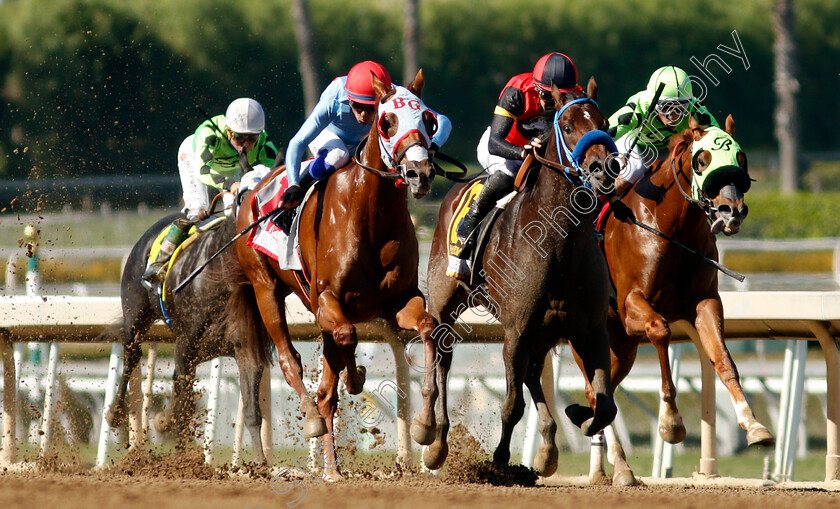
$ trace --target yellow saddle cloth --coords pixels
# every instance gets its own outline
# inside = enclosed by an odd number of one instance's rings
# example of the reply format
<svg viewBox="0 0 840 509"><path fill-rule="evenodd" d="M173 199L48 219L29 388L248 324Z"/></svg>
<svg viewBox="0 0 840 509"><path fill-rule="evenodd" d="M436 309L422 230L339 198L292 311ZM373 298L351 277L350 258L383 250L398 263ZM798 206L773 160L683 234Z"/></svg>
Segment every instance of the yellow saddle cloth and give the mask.
<svg viewBox="0 0 840 509"><path fill-rule="evenodd" d="M466 215L471 204L483 189L483 180L476 180L470 184L462 196L450 222L448 229L448 251L451 256L459 256L462 251L465 247L463 243L458 240L456 232L460 223Z"/></svg>
<svg viewBox="0 0 840 509"><path fill-rule="evenodd" d="M198 233L208 231L216 228L224 222L228 217L224 215L217 215L209 218L198 226L193 225L188 232L188 236L175 250L166 265L166 274L168 274L175 261L183 251L185 249L198 238ZM148 260L155 260L161 248L161 245L169 228L168 223L161 231L152 244L147 262L148 266ZM164 278L163 286L161 290L161 294L165 301L165 290L166 278Z"/></svg>

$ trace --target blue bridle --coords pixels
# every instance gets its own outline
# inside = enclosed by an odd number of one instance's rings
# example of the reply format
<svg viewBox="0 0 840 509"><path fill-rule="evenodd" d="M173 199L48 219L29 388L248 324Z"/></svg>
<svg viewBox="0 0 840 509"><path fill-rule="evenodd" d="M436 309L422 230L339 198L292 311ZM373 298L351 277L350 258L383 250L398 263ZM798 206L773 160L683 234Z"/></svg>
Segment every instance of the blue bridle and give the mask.
<svg viewBox="0 0 840 509"><path fill-rule="evenodd" d="M568 102L559 110L555 114L553 125L554 128L558 154L564 154L574 170L580 174L584 173L581 167L587 150L593 145L598 144L602 144L613 154L617 154L617 149L612 139L606 132L599 130L593 130L585 133L577 143L573 152L569 149L559 124L560 117L570 106L580 103L591 102L597 109L598 105L597 102L588 97L581 97ZM569 173L568 166L565 173Z"/></svg>

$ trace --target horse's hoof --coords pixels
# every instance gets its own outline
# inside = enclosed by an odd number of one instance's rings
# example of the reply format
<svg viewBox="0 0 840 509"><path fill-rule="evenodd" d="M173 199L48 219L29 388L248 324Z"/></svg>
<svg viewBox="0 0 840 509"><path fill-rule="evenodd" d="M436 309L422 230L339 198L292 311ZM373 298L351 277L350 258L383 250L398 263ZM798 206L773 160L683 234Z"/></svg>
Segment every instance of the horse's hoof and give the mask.
<svg viewBox="0 0 840 509"><path fill-rule="evenodd" d="M448 455L449 450L448 443L440 441L442 442L436 442L428 446L424 451L423 456L424 466L430 470L437 470L442 467Z"/></svg>
<svg viewBox="0 0 840 509"><path fill-rule="evenodd" d="M630 469L619 472L616 472L613 477L612 484L614 486L626 487L633 486L637 486L640 484Z"/></svg>
<svg viewBox="0 0 840 509"><path fill-rule="evenodd" d="M326 468L323 473L323 478L328 482L340 482L345 480L345 478L340 472L337 468Z"/></svg>
<svg viewBox="0 0 840 509"><path fill-rule="evenodd" d="M493 463L499 466L505 466L509 465L510 459L510 453L509 446L506 448L499 444L494 452L493 457Z"/></svg>
<svg viewBox="0 0 840 509"><path fill-rule="evenodd" d="M317 417L306 417L303 426L303 435L305 439L316 438L325 435L327 432L325 421L319 414Z"/></svg>
<svg viewBox="0 0 840 509"><path fill-rule="evenodd" d="M354 395L360 394L362 392L366 378L366 368L363 366L357 366L356 369L357 376L352 380L348 377L348 372L345 370L340 373L339 378L344 384L349 394Z"/></svg>
<svg viewBox="0 0 840 509"><path fill-rule="evenodd" d="M685 440L685 426L682 421L682 417L680 414L676 414L672 419L667 419L663 417L659 417L659 435L662 439L670 444L677 444Z"/></svg>
<svg viewBox="0 0 840 509"><path fill-rule="evenodd" d="M119 405L113 405L108 411L106 418L108 425L112 428L116 428L121 427L125 420L125 410Z"/></svg>
<svg viewBox="0 0 840 509"><path fill-rule="evenodd" d="M747 432L747 438L748 446L774 447L776 441L774 437L765 426L757 423Z"/></svg>
<svg viewBox="0 0 840 509"><path fill-rule="evenodd" d="M607 477L603 471L597 471L599 472L590 473L589 480L589 484L593 486L606 486L611 484L611 481L609 477Z"/></svg>
<svg viewBox="0 0 840 509"><path fill-rule="evenodd" d="M413 440L420 445L431 445L435 440L435 427L425 425L421 423L416 419L414 419L410 429L410 433Z"/></svg>
<svg viewBox="0 0 840 509"><path fill-rule="evenodd" d="M660 437L666 442L673 444L681 443L686 438L686 429L681 420L678 425L670 426L665 426L660 423L659 430Z"/></svg>
<svg viewBox="0 0 840 509"><path fill-rule="evenodd" d="M165 412L160 412L155 415L153 421L155 429L158 433L167 433L171 431L172 427L172 421L169 417Z"/></svg>
<svg viewBox="0 0 840 509"><path fill-rule="evenodd" d="M594 411L589 407L585 407L578 404L571 404L564 409L567 416L577 427L582 428L585 422L594 418Z"/></svg>
<svg viewBox="0 0 840 509"><path fill-rule="evenodd" d="M541 477L549 477L556 472L558 465L558 459L559 453L558 448L554 445L541 445L534 459L534 468Z"/></svg>

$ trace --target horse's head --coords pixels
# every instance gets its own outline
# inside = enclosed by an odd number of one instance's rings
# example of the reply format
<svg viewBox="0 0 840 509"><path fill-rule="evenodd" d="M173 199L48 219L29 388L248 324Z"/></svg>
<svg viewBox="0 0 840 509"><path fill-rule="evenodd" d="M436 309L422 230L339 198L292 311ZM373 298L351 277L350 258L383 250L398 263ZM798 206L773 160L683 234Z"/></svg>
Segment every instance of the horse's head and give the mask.
<svg viewBox="0 0 840 509"><path fill-rule="evenodd" d="M598 86L593 76L588 81L586 95L576 91L568 92L560 92L556 86L552 86L552 94L556 107L554 126L558 155L565 153L568 163L573 165L580 173L582 179L598 194L609 196L615 192L614 181L620 170L619 162L615 159L616 149L615 144L607 133L608 121L600 111L597 104Z"/></svg>
<svg viewBox="0 0 840 509"><path fill-rule="evenodd" d="M744 194L750 189L751 181L747 169L747 158L740 146L733 138L735 122L730 114L726 119L725 130L715 127L703 128L692 116L689 121L689 127L691 140L692 194L694 198L702 201L707 200L712 203L712 233L722 232L728 236L738 233L741 224L748 212L748 208L744 201Z"/></svg>
<svg viewBox="0 0 840 509"><path fill-rule="evenodd" d="M436 115L424 105L420 98L424 83L421 69L412 83L405 87L398 86L388 90L374 75L372 78L377 95L378 105L376 132L378 136L381 159L389 170L399 172L415 198L421 198L430 192L432 181L435 175L433 165L429 158L429 150L432 138L437 128Z"/></svg>

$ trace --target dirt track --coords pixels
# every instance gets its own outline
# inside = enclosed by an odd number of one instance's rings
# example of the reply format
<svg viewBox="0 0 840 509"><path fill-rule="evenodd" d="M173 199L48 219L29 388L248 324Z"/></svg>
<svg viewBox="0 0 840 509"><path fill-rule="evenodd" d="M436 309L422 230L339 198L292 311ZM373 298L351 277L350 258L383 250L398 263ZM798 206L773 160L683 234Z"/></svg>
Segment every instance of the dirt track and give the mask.
<svg viewBox="0 0 840 509"><path fill-rule="evenodd" d="M297 507L308 508L394 509L399 507L493 508L530 507L651 509L655 508L682 509L730 508L785 509L816 509L840 506L840 493L824 491L819 489L783 490L771 488L710 488L663 486L628 488L563 486L559 487L539 486L530 488L459 484L450 485L422 474L393 481L356 480L338 484L311 486L307 496ZM0 507L123 508L181 509L195 507L234 509L281 508L293 499L292 495L279 496L270 489L268 479L221 479L217 480L165 479L123 474L85 474L7 473L0 476Z"/></svg>

